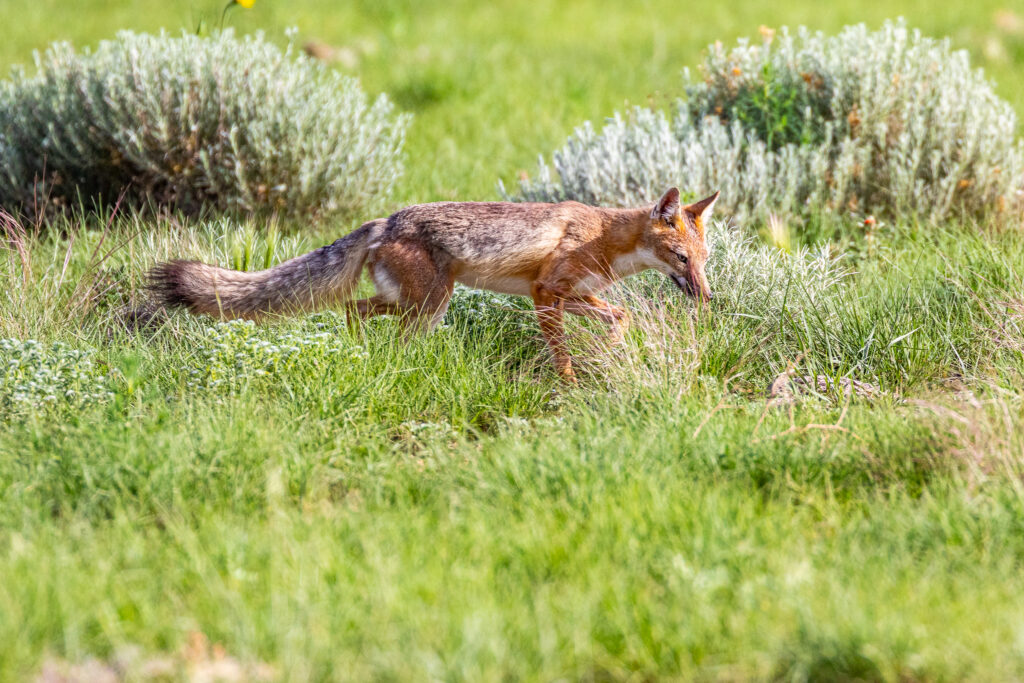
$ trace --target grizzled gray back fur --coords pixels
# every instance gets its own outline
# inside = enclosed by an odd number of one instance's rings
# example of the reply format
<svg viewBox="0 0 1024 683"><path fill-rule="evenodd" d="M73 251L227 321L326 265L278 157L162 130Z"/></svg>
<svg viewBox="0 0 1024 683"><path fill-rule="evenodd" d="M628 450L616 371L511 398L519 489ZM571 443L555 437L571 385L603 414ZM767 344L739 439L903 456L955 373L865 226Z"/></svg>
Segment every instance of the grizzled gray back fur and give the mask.
<svg viewBox="0 0 1024 683"><path fill-rule="evenodd" d="M179 307L220 318L257 318L266 313L292 313L320 306L329 306L347 299L356 287L367 255L368 244L382 229L386 221L379 219L367 223L346 236L304 255L294 258L268 270L253 272L234 271L194 261L181 260L158 264L149 274L150 287L158 301L168 307Z"/></svg>
<svg viewBox="0 0 1024 683"><path fill-rule="evenodd" d="M508 270L531 258L540 258L551 250L563 235L562 229L553 230L553 226L568 224L592 213L596 221L600 210L574 202L549 203L471 202L439 202L409 206L390 216L383 241L396 241L410 239L431 246L436 260L440 263L450 260L473 264L476 268L497 272Z"/></svg>

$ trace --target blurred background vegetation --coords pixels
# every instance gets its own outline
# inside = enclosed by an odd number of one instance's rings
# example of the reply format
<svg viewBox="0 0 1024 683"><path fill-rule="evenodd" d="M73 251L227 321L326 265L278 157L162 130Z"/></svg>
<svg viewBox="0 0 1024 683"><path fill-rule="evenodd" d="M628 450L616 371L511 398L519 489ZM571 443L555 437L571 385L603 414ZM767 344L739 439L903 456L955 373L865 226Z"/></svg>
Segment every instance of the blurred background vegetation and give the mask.
<svg viewBox="0 0 1024 683"><path fill-rule="evenodd" d="M730 46L739 37L758 38L758 27L803 26L833 34L845 24L864 22L877 29L885 19L901 16L928 36L949 37L997 82L997 92L1024 113L1024 10L1005 0L954 1L898 0L883 3L749 0L686 6L667 1L475 2L468 0L365 0L341 3L333 0L257 0L252 9L232 8L224 22L242 32L265 31L270 38L284 45L286 28L298 27L297 44L307 45L348 74L358 76L369 93L387 92L401 108L417 115L407 136L408 172L395 197L395 205L431 200L496 198L497 178L514 187L516 169L534 171L537 153L556 149L583 120L598 121L626 104L667 104L681 92L683 66L695 67L703 50L715 40ZM0 13L17 26L0 45L0 66L29 62L33 52L56 40L69 40L78 48L112 36L120 29L174 32L218 25L222 3L203 0L184 2L78 0L73 5L57 0L0 0Z"/></svg>

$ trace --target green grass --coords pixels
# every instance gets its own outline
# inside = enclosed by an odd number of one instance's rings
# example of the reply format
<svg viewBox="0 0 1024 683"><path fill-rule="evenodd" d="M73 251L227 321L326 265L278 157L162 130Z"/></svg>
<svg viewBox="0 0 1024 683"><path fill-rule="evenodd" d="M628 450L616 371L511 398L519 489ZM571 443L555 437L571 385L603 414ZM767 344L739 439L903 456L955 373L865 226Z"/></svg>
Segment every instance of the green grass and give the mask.
<svg viewBox="0 0 1024 683"><path fill-rule="evenodd" d="M215 339L209 321L177 316L136 334L119 327L119 305L140 293L143 272L155 261L178 255L251 268L300 254L350 229L350 224L269 233L224 219L200 224L119 216L109 234L99 219L80 220L26 241L27 272L13 250L0 263L0 335L93 350L96 383L113 396L79 407L57 395L46 410L17 403L0 389L0 680L30 680L47 663L117 662L134 648L141 660L171 657L173 680L196 672L188 634L199 631L241 663L267 662L282 680L1006 680L1024 677L1024 465L1024 239L1016 226L888 225L871 245L850 233L831 245L851 274L809 307L795 279L779 315L756 317L767 306L720 279L714 308L699 313L653 276L616 293L636 312L636 325L623 349L604 348L590 323L572 323L583 386L566 392L553 379L534 323L520 302L463 297L436 334L404 342L395 321L380 318L354 331L332 313L282 321ZM409 135L408 171L395 202L493 198L498 177L510 181L585 119L599 119L628 101L668 100L706 43L756 33L758 25L804 24L824 29L897 15L972 52L997 80L1000 93L1024 112L1022 39L1004 35L1006 62L983 56L999 2L858 4L745 2L686 9L667 3L273 3L228 15L239 30L300 28L300 37L356 47L356 72L371 91L385 91L417 116ZM0 10L20 20L0 49L0 62L19 62L54 38L91 43L120 29L192 26L199 12L164 3L76 2L74 13L49 0L22 7L0 0ZM799 357L799 370L874 382L887 396L871 401L830 395L775 409L766 405L765 386ZM259 340L279 345L325 333L327 341L295 353L253 350Z"/></svg>

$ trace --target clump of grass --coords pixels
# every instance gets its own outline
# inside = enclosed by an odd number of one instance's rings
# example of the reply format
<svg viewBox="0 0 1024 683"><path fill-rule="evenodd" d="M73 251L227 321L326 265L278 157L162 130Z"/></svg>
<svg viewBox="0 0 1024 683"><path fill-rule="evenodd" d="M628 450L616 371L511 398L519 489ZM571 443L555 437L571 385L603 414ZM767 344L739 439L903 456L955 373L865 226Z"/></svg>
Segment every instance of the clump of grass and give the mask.
<svg viewBox="0 0 1024 683"><path fill-rule="evenodd" d="M796 247L791 254L758 242L755 238L717 221L708 227L709 258L706 271L716 297L710 306L695 306L661 275L651 272L626 280L610 294L632 313L632 331L624 347L610 349L598 342L600 365L591 373L614 392L630 392L648 386L684 394L703 376L714 376L716 382L739 376L764 384L804 350L792 330L807 327L826 329L838 325L839 301L851 291L854 274L843 258L834 256L828 248ZM594 349L580 349L583 356Z"/></svg>
<svg viewBox="0 0 1024 683"><path fill-rule="evenodd" d="M112 276L112 258L133 239L131 229L121 230L118 203L103 216L93 216L90 224L84 224L65 218L58 223L64 236L46 234L39 222L27 228L13 215L0 210L0 221L6 233L5 248L7 257L0 265L0 273L11 282L20 281L20 286L6 288L0 295L0 334L28 337L39 337L49 334L55 326L64 327L73 322L79 324L114 294L120 283ZM23 313L29 310L34 312L30 317ZM137 218L132 227L138 228Z"/></svg>

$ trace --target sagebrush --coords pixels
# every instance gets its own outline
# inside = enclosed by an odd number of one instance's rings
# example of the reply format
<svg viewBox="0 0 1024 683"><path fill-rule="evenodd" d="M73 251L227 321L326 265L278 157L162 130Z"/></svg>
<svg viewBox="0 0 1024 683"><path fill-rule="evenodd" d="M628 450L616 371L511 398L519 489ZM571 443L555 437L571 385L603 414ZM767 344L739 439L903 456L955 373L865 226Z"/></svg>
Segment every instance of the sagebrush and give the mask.
<svg viewBox="0 0 1024 683"><path fill-rule="evenodd" d="M371 102L357 81L267 41L262 34L240 37L228 31L210 37L121 33L90 51L78 52L68 43L56 43L36 58L35 70L15 69L10 79L0 83L0 207L38 218L69 207L111 205L125 192L124 202L136 207L164 207L189 214L203 212L270 212L298 218L315 218L339 212L361 210L386 198L402 171L401 153L407 121L383 94Z"/></svg>
<svg viewBox="0 0 1024 683"><path fill-rule="evenodd" d="M0 340L0 417L7 419L13 416L41 411L72 410L108 400L113 396L107 371L96 362L92 349L76 349L58 341L46 346L35 339L23 340L4 338Z"/></svg>
<svg viewBox="0 0 1024 683"><path fill-rule="evenodd" d="M863 25L849 26L832 38L800 27L794 32L764 30L761 45L743 41L729 51L718 42L708 48L698 83L685 78L684 93L670 113L645 107L612 116L601 130L585 122L553 156L555 176L542 157L536 178L521 181L519 198L531 201L574 199L588 203L622 206L654 200L661 189L674 183L697 195L721 189L723 209L738 217L766 220L771 213L800 219L875 214L939 220L959 215L983 216L1020 209L1024 184L1024 144L1016 137L1017 117L1011 106L999 98L980 70L971 69L967 52L911 30L900 20L871 32Z"/></svg>

